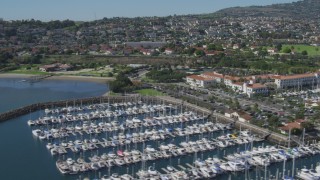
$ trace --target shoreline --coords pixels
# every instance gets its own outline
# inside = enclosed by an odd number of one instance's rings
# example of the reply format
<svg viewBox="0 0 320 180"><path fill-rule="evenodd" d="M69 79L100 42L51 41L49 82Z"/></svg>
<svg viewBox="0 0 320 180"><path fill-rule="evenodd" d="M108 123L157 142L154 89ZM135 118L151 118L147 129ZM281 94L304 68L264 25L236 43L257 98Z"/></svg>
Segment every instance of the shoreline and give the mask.
<svg viewBox="0 0 320 180"><path fill-rule="evenodd" d="M114 80L114 78L112 77L99 77L85 76L81 76L63 75L54 75L46 79L49 80L73 80L78 81L91 82L100 83L104 84L110 81ZM37 75L25 74L5 73L2 73L4 74L0 74L0 78L28 78Z"/></svg>

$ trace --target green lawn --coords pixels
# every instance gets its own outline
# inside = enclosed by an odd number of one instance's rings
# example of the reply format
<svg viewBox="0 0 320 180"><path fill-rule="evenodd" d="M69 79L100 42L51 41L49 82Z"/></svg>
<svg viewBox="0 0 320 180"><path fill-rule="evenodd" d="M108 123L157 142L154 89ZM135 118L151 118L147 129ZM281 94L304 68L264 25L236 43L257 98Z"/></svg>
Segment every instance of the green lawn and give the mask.
<svg viewBox="0 0 320 180"><path fill-rule="evenodd" d="M115 93L111 91L108 93L108 96L121 96L123 94L119 93Z"/></svg>
<svg viewBox="0 0 320 180"><path fill-rule="evenodd" d="M289 48L291 49L291 47L294 47L294 51L300 53L305 50L306 51L307 51L309 56L320 56L320 47L318 47L307 45L283 45L282 48L282 50L288 47Z"/></svg>
<svg viewBox="0 0 320 180"><path fill-rule="evenodd" d="M142 95L155 96L161 96L165 95L165 94L159 91L152 89L142 89L140 90L134 91Z"/></svg>
<svg viewBox="0 0 320 180"><path fill-rule="evenodd" d="M39 75L46 75L51 74L47 72L43 72L36 70L27 70L19 69L17 70L9 71L8 73L20 74L24 74Z"/></svg>

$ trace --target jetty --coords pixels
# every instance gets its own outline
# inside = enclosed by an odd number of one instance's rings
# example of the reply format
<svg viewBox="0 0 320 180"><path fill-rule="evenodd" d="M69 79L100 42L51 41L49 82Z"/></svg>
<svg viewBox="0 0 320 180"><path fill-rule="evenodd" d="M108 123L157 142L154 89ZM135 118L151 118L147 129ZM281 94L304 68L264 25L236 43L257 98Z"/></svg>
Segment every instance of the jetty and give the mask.
<svg viewBox="0 0 320 180"><path fill-rule="evenodd" d="M180 108L183 110L191 110L198 114L202 114L205 116L210 116L210 118L217 122L228 123L234 123L234 127L240 128L247 129L254 133L258 134L260 137L264 137L269 140L283 146L287 146L289 144L289 139L288 137L248 123L243 122L230 118L218 113L214 113L214 112L208 109L194 105L179 99L174 98L167 96L160 96L156 97L152 96L128 95L130 96L107 96L77 99L49 102L37 103L16 109L0 114L0 122L6 121L29 113L54 107L81 106L87 104L92 104L106 102L112 103L135 102L141 101L145 103L149 103L170 104ZM291 138L290 143L292 145L299 144Z"/></svg>
<svg viewBox="0 0 320 180"><path fill-rule="evenodd" d="M54 75L35 75L37 76L32 76L28 78L24 79L25 81L30 83L34 83L38 82L42 80L50 77Z"/></svg>

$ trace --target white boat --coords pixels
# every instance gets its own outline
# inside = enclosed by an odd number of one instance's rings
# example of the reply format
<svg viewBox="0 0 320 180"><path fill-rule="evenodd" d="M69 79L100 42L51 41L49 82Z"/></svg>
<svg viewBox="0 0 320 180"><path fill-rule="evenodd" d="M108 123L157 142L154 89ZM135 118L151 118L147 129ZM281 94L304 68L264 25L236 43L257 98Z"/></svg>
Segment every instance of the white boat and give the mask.
<svg viewBox="0 0 320 180"><path fill-rule="evenodd" d="M311 175L316 176L319 180L320 178L320 172L318 172L312 169L309 170L310 174L313 174Z"/></svg>
<svg viewBox="0 0 320 180"><path fill-rule="evenodd" d="M80 140L75 140L74 144L78 145L82 145L82 141Z"/></svg>
<svg viewBox="0 0 320 180"><path fill-rule="evenodd" d="M252 158L256 163L257 164L261 166L269 166L270 164L270 159L266 156L259 155L257 156L253 156Z"/></svg>
<svg viewBox="0 0 320 180"><path fill-rule="evenodd" d="M114 160L115 164L119 166L121 166L125 164L124 160L120 159L121 158L117 158L115 159Z"/></svg>
<svg viewBox="0 0 320 180"><path fill-rule="evenodd" d="M32 134L37 137L43 132L39 129L36 129L32 131Z"/></svg>
<svg viewBox="0 0 320 180"><path fill-rule="evenodd" d="M229 164L228 162L224 162L226 163L221 163L220 168L221 166L221 170L222 169L225 171L233 171L233 169Z"/></svg>
<svg viewBox="0 0 320 180"><path fill-rule="evenodd" d="M206 167L202 167L199 169L201 176L202 174L202 177L206 178L210 178L211 176L209 171Z"/></svg>
<svg viewBox="0 0 320 180"><path fill-rule="evenodd" d="M64 161L59 160L57 161L56 162L56 166L60 172L60 173L64 174L68 174L70 171L69 167L67 165Z"/></svg>
<svg viewBox="0 0 320 180"><path fill-rule="evenodd" d="M32 120L28 120L27 123L30 127L31 126L35 125L35 122Z"/></svg>
<svg viewBox="0 0 320 180"><path fill-rule="evenodd" d="M74 160L70 159L72 158L67 158L66 163L69 165L73 165L74 164Z"/></svg>
<svg viewBox="0 0 320 180"><path fill-rule="evenodd" d="M297 177L298 177L303 180L317 180L320 178L316 176L315 176L307 169L304 168L302 169L299 171L298 170Z"/></svg>
<svg viewBox="0 0 320 180"><path fill-rule="evenodd" d="M158 173L151 165L148 169L148 174L152 176L154 176L158 175Z"/></svg>
<svg viewBox="0 0 320 180"><path fill-rule="evenodd" d="M49 150L53 148L55 146L51 143L47 143L46 148Z"/></svg>
<svg viewBox="0 0 320 180"><path fill-rule="evenodd" d="M69 167L70 171L69 174L78 174L79 170L80 172L80 167L75 165L72 165L70 169Z"/></svg>
<svg viewBox="0 0 320 180"><path fill-rule="evenodd" d="M100 169L100 168L98 164L99 163L94 162L90 164L90 168L95 171Z"/></svg>
<svg viewBox="0 0 320 180"><path fill-rule="evenodd" d="M228 161L229 166L231 167L232 171L241 171L245 170L245 168L241 163L232 161Z"/></svg>
<svg viewBox="0 0 320 180"><path fill-rule="evenodd" d="M315 169L316 172L320 173L320 164L318 163Z"/></svg>

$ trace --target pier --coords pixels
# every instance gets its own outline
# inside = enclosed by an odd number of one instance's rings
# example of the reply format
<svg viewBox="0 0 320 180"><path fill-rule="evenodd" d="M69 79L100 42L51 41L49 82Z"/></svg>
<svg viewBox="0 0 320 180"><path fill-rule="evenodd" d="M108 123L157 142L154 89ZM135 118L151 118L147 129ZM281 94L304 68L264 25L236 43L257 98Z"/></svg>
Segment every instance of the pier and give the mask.
<svg viewBox="0 0 320 180"><path fill-rule="evenodd" d="M50 77L54 75L39 75L35 76L32 76L24 80L30 83L34 83L38 82L42 80Z"/></svg>
<svg viewBox="0 0 320 180"><path fill-rule="evenodd" d="M210 116L213 120L224 123L234 123L235 127L240 128L247 129L257 134L261 137L267 137L265 138L280 145L287 146L289 142L288 137L268 130L248 123L237 121L236 120L214 112L208 109L191 104L182 100L173 98L168 96L161 96L157 97L134 95L129 96L110 96L96 97L80 99L75 99L60 101L50 102L46 102L33 104L23 107L0 114L0 122L5 121L40 110L43 110L47 108L58 107L79 106L87 104L101 103L106 102L112 103L131 102L144 101L142 102L150 103L155 102L167 104L171 104L179 107L185 110L191 110L199 114L203 114L205 116ZM298 144L291 140L291 145Z"/></svg>

